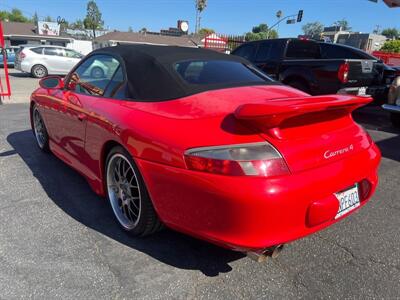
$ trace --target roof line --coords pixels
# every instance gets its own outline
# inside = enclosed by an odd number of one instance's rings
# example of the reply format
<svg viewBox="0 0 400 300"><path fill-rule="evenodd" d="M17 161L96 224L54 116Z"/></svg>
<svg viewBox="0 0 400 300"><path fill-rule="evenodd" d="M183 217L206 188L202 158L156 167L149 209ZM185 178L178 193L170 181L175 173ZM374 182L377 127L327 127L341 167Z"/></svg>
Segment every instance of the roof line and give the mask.
<svg viewBox="0 0 400 300"><path fill-rule="evenodd" d="M132 41L114 40L108 40L104 41L94 41L98 43L101 42L112 42L128 44L144 44L149 45L166 46L174 46L170 44L153 43L147 42L136 42ZM192 46L188 45L189 46L176 45L176 46L192 48L198 48L197 44L193 43L196 44Z"/></svg>

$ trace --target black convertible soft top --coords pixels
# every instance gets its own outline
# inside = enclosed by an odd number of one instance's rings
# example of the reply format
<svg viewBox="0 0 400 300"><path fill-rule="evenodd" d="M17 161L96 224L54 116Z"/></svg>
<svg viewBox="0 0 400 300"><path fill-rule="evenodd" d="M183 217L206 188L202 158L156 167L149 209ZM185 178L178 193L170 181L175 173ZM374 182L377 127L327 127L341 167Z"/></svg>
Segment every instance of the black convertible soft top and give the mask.
<svg viewBox="0 0 400 300"><path fill-rule="evenodd" d="M273 83L267 76L255 70L247 60L237 56L229 55L210 50L195 48L171 46L141 45L121 45L103 48L93 51L90 55L99 54L110 54L122 61L127 75L127 89L128 97L133 99L145 101L159 101L179 98L209 90L231 87L250 85L269 84ZM224 82L201 84L194 84L183 79L176 70L176 63L187 61L211 61L209 60L222 61L229 61L238 62L247 66L259 76L260 82Z"/></svg>

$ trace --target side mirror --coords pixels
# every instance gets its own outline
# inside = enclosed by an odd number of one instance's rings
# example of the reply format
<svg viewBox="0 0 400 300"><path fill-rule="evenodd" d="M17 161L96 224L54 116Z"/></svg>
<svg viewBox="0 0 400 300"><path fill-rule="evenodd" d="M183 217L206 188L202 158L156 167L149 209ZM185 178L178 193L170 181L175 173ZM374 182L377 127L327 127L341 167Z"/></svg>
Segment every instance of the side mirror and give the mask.
<svg viewBox="0 0 400 300"><path fill-rule="evenodd" d="M39 83L40 87L47 89L61 89L64 87L64 83L61 77L57 76L49 76L40 80Z"/></svg>

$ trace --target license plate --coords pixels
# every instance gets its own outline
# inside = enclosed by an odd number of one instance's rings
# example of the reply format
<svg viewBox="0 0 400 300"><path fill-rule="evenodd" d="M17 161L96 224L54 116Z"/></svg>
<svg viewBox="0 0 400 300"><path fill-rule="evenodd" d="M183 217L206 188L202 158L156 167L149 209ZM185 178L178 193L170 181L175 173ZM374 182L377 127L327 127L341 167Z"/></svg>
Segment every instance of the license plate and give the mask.
<svg viewBox="0 0 400 300"><path fill-rule="evenodd" d="M335 218L336 219L348 213L356 208L360 206L360 203L357 183L356 185L344 191L335 194L339 202L339 209L337 214Z"/></svg>
<svg viewBox="0 0 400 300"><path fill-rule="evenodd" d="M361 96L365 96L367 92L367 87L360 87L358 90L358 95Z"/></svg>

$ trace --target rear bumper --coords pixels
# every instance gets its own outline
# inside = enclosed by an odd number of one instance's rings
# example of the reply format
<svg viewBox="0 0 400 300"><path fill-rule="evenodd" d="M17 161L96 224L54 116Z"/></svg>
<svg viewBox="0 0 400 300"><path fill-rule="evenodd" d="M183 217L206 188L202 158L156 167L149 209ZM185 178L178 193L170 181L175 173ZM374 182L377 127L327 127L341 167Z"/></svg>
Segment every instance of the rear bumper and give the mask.
<svg viewBox="0 0 400 300"><path fill-rule="evenodd" d="M229 248L242 251L259 250L275 245L282 244L305 236L322 229L336 222L342 218L334 219L336 213L325 217L324 221L318 225L314 226L307 225L308 214L311 206L316 203L332 202L336 199L334 193L347 188L364 179L368 180L371 185L371 191L367 199L361 203L361 207L367 202L375 190L377 183L377 169L380 159L380 152L376 146L372 145L368 150L364 150L352 156L314 169L292 174L288 176L268 179L249 177L232 177L203 173L171 167L137 159L138 164L146 183L157 213L165 224L175 229Z"/></svg>
<svg viewBox="0 0 400 300"><path fill-rule="evenodd" d="M382 107L383 109L393 113L400 113L400 106L387 104L386 104L382 105Z"/></svg>
<svg viewBox="0 0 400 300"><path fill-rule="evenodd" d="M388 93L389 89L389 85L381 85L379 86L370 86L366 88L366 94L371 96L375 98L377 97L381 98L382 97L386 97ZM339 94L343 94L358 95L359 91L361 87L346 87L348 88L343 88L338 91L337 93Z"/></svg>
<svg viewBox="0 0 400 300"><path fill-rule="evenodd" d="M31 65L23 61L21 62L15 63L15 64L14 68L18 70L23 72L30 73L31 71Z"/></svg>

